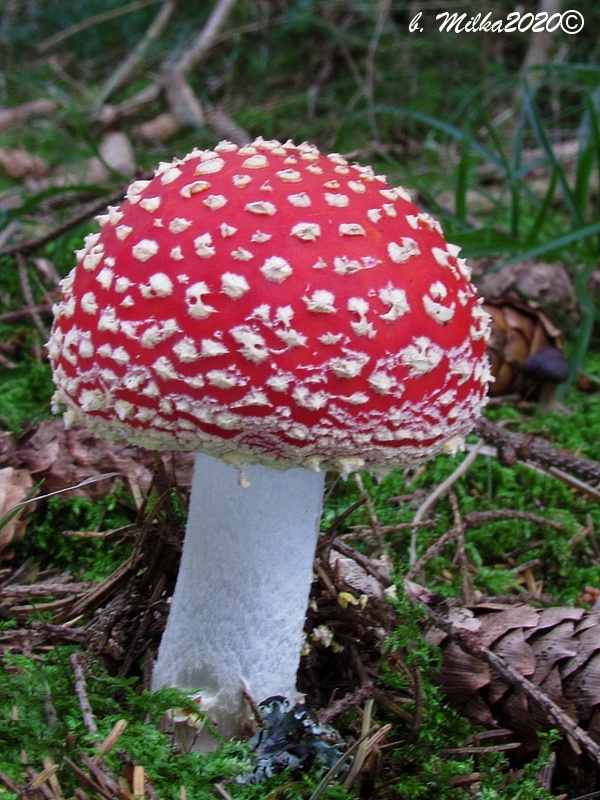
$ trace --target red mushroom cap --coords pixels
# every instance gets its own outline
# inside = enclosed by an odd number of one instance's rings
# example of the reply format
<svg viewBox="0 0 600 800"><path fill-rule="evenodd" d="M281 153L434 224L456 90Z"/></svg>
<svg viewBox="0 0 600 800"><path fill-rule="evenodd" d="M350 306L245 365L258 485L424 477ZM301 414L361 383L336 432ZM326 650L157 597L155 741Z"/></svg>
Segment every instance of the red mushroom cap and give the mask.
<svg viewBox="0 0 600 800"><path fill-rule="evenodd" d="M87 236L73 272L62 281L49 347L59 405L67 406L67 420L82 420L98 434L124 437L148 448L200 450L235 463L259 462L278 467L338 468L345 472L364 467L378 472L421 462L444 450L454 450L472 427L485 401L489 371L485 343L489 324L457 248L445 242L439 223L413 205L405 190L391 186L370 168L351 164L337 154L323 155L313 145L259 140L243 148L223 141L212 151L194 150L182 159L160 165L152 179L132 183L122 204L98 218L101 231Z"/></svg>

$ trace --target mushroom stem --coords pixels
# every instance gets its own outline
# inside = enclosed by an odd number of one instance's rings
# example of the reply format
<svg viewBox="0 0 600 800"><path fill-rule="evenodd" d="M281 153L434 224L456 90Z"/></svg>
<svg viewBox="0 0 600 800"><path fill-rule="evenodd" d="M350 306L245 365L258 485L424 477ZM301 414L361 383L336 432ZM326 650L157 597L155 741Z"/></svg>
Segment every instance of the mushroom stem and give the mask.
<svg viewBox="0 0 600 800"><path fill-rule="evenodd" d="M200 692L202 707L224 739L242 734L248 709L244 692L257 702L275 694L294 699L304 623L312 577L313 564L324 493L324 474L296 468L282 471L254 464L240 469L200 453L196 457L187 527L176 588L153 674L153 688L168 686ZM200 749L211 749L217 743L201 741Z"/></svg>

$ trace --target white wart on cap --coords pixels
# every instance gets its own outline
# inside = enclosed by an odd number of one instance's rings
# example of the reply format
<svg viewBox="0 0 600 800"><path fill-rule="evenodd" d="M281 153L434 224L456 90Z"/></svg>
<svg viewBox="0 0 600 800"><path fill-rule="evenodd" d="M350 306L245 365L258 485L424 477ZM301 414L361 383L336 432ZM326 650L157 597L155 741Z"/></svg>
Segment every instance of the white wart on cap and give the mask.
<svg viewBox="0 0 600 800"><path fill-rule="evenodd" d="M122 204L99 216L100 231L87 236L72 273L64 279L48 347L57 389L55 403L66 407L68 421L81 419L100 435L122 436L147 448L201 450L230 462L349 471L363 467L380 472L425 461L441 451L455 449L474 424L485 401L489 372L485 343L489 325L457 247L447 244L437 221L413 205L404 189L391 187L370 168L351 164L337 154L323 155L314 146L259 140L243 148L224 141L210 151L194 150L182 159L160 165L152 179L132 183Z"/></svg>

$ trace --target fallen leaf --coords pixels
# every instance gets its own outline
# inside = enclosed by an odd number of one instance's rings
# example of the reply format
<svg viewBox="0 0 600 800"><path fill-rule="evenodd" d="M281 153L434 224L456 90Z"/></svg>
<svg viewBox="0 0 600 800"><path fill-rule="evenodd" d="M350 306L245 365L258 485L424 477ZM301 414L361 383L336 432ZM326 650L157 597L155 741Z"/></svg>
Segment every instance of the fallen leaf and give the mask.
<svg viewBox="0 0 600 800"><path fill-rule="evenodd" d="M136 165L133 147L127 134L121 131L111 131L106 134L100 143L99 150L101 156L109 167L118 171L127 176L131 176L135 173Z"/></svg>
<svg viewBox="0 0 600 800"><path fill-rule="evenodd" d="M127 135L119 131L111 131L106 134L99 145L99 157L90 159L88 163L89 174L88 179L92 182L103 182L109 178L110 170L116 171L127 177L132 177L136 169L135 157L132 145Z"/></svg>
<svg viewBox="0 0 600 800"><path fill-rule="evenodd" d="M25 468L35 476L36 482L43 479L42 492L46 494L76 486L89 478L93 478L103 473L116 473L127 480L131 486L145 496L149 490L157 459L153 452L134 446L123 440L113 442L94 436L84 425L76 425L66 430L61 420L49 419L18 437L8 461L11 466ZM167 451L159 453L166 472L181 489L188 489L191 484L194 457L194 453L174 453ZM88 484L73 490L73 496L83 496L94 499L105 496L114 490L115 478Z"/></svg>
<svg viewBox="0 0 600 800"><path fill-rule="evenodd" d="M164 141L172 137L180 129L180 125L175 115L168 113L162 113L152 119L138 125L133 128L133 135L141 140L153 142L160 141Z"/></svg>
<svg viewBox="0 0 600 800"><path fill-rule="evenodd" d="M329 565L339 583L343 584L357 594L380 600L384 599L387 581L384 583L371 574L355 559L343 554L332 548L329 554ZM389 578L389 564L371 558L372 567L376 567Z"/></svg>
<svg viewBox="0 0 600 800"><path fill-rule="evenodd" d="M8 177L17 180L24 180L32 178L39 179L47 176L50 171L49 165L42 159L38 156L21 149L10 149L0 148L0 170Z"/></svg>
<svg viewBox="0 0 600 800"><path fill-rule="evenodd" d="M50 99L40 98L35 100L29 101L13 107L0 109L0 130L5 130L13 125L22 123L32 116L50 116L56 111L56 103Z"/></svg>
<svg viewBox="0 0 600 800"><path fill-rule="evenodd" d="M23 510L18 510L11 516L16 506L30 495L34 487L34 483L28 470L6 467L0 470L0 555L13 543L22 539L25 533L26 521Z"/></svg>

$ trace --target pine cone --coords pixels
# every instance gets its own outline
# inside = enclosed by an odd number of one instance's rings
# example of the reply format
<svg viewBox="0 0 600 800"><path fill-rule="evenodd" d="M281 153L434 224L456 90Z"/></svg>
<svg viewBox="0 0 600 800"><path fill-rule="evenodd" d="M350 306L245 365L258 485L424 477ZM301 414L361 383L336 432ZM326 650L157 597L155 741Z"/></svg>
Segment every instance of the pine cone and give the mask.
<svg viewBox="0 0 600 800"><path fill-rule="evenodd" d="M445 616L456 628L468 631L484 647L496 653L538 687L595 740L600 742L600 612L574 608L556 607L541 609L524 604L513 605L486 604L468 608L453 608ZM450 703L461 713L485 727L505 727L515 732L523 742L535 743L536 732L554 727L537 706L516 686L510 685L495 674L487 663L464 652L449 634L434 628L428 634L428 640L441 647L442 665L438 676L440 684Z"/></svg>
<svg viewBox="0 0 600 800"><path fill-rule="evenodd" d="M528 400L540 399L548 385L554 385L568 379L568 367L563 354L563 334L544 311L528 303L502 298L488 299L483 307L491 316L492 321L488 352L495 381L490 388L490 396L517 394Z"/></svg>

